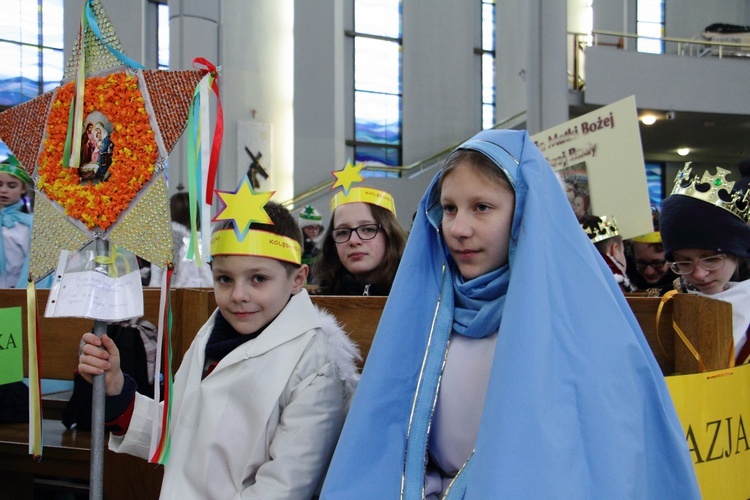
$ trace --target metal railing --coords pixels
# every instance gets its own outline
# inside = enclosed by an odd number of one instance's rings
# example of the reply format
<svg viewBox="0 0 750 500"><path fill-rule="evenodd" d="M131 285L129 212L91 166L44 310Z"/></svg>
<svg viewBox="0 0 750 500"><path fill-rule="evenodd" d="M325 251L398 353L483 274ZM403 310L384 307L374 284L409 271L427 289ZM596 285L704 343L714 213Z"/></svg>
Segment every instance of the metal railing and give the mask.
<svg viewBox="0 0 750 500"><path fill-rule="evenodd" d="M585 51L588 46L605 46L612 47L617 50L636 50L638 40L657 40L665 44L664 54L692 57L716 57L720 59L727 57L750 57L750 43L739 43L724 41L717 41L706 38L702 35L697 35L693 38L655 37L641 36L633 34L602 30L596 30L589 33L568 32L568 36L573 38L573 53L572 70L569 79L573 90L583 90L585 79L583 72L585 56ZM729 36L737 34L717 34L717 36Z"/></svg>
<svg viewBox="0 0 750 500"><path fill-rule="evenodd" d="M365 164L363 170L397 173L399 178L411 179L443 164L448 155L457 147L465 141L461 141L424 159L406 166L394 166L372 165ZM302 204L306 204L326 194L335 181L335 179L331 179L310 188L290 199L281 203L283 205L287 207L296 207ZM522 111L496 124L492 127L496 129L511 128L519 124L526 115L526 111Z"/></svg>

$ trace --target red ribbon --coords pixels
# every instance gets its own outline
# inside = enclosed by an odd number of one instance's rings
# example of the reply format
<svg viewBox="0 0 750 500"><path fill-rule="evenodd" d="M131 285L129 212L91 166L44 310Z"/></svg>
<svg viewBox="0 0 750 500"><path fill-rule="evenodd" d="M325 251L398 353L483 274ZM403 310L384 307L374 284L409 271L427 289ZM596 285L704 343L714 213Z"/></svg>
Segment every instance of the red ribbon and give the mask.
<svg viewBox="0 0 750 500"><path fill-rule="evenodd" d="M203 75L210 74L214 77L211 87L217 98L217 115L211 152L210 159L205 196L207 204L211 205L213 196L220 152L223 136L223 113L218 86L218 72L217 67L204 58L200 57L196 57L193 61L193 67L201 71Z"/></svg>

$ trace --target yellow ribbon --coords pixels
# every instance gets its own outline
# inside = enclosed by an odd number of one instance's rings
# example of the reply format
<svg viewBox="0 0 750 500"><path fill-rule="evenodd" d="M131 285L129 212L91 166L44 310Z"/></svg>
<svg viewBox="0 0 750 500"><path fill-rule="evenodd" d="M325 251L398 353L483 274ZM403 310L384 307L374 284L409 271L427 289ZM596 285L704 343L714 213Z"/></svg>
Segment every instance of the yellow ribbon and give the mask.
<svg viewBox="0 0 750 500"><path fill-rule="evenodd" d="M120 277L116 264L118 259L122 259L125 270L125 274L130 274L130 266L128 260L125 255L117 251L116 245L110 244L110 255L96 255L93 261L98 264L107 265L108 269L107 275L114 278Z"/></svg>

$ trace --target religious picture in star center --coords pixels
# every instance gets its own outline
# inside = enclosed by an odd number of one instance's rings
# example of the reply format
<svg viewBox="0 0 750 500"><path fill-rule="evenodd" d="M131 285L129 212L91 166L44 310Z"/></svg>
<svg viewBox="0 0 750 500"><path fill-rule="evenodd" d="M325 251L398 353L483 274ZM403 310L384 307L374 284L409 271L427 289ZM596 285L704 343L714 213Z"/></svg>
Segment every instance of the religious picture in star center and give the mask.
<svg viewBox="0 0 750 500"><path fill-rule="evenodd" d="M87 115L84 121L84 130L81 137L79 175L81 183L97 183L108 179L114 148L114 144L111 139L112 123L101 111L93 111Z"/></svg>

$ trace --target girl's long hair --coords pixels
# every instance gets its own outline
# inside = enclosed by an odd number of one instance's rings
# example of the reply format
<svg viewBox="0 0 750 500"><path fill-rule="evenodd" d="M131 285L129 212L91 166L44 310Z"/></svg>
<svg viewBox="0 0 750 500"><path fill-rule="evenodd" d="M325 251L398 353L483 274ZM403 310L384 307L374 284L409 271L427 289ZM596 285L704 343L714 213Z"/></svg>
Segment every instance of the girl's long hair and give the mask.
<svg viewBox="0 0 750 500"><path fill-rule="evenodd" d="M375 222L381 225L381 230L385 237L386 252L377 273L377 278L373 284L387 293L390 289L401 259L406 242L407 236L392 212L376 205L368 204ZM346 271L338 256L336 245L331 234L334 227L334 212L326 230L320 255L313 266L313 274L318 285L317 293L334 295L342 293L342 277Z"/></svg>

